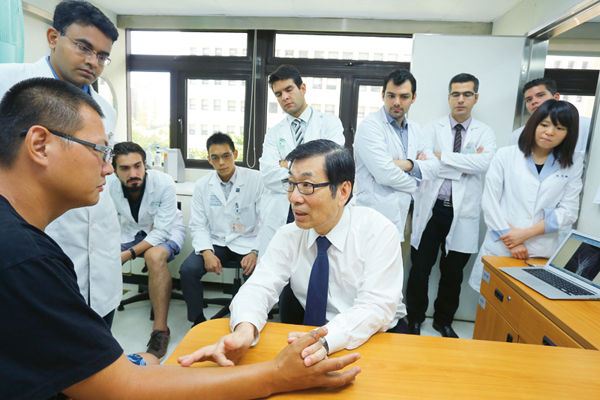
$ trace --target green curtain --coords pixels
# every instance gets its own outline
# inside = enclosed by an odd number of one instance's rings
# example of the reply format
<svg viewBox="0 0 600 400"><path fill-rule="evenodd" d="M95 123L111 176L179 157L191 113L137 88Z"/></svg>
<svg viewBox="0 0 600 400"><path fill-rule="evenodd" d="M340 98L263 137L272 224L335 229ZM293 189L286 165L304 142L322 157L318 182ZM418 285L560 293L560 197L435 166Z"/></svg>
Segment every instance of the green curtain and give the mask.
<svg viewBox="0 0 600 400"><path fill-rule="evenodd" d="M16 62L20 63L24 61L24 25L22 4L22 0L0 0L0 63Z"/></svg>

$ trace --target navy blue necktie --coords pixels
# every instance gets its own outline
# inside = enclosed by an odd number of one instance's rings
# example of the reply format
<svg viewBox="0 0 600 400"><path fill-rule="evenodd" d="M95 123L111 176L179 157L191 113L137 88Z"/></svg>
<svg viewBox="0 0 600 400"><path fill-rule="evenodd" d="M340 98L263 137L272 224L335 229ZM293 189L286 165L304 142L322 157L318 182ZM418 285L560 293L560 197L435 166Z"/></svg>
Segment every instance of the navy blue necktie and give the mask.
<svg viewBox="0 0 600 400"><path fill-rule="evenodd" d="M329 275L329 263L327 253L328 249L332 243L324 236L320 236L316 239L317 245L318 253L311 271L308 287L306 304L303 325L311 325L320 326L326 323L326 316L327 298Z"/></svg>

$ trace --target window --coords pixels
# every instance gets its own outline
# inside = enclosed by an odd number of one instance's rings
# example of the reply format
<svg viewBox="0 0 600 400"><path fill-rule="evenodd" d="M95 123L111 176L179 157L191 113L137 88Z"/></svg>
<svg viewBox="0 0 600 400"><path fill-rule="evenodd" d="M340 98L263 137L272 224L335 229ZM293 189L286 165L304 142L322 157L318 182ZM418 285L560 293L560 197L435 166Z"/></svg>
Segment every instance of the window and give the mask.
<svg viewBox="0 0 600 400"><path fill-rule="evenodd" d="M146 72L132 71L129 76L131 109L130 119L131 127L131 139L145 149L153 148L157 145L164 148L170 147L169 136L170 114L170 73L166 72Z"/></svg>
<svg viewBox="0 0 600 400"><path fill-rule="evenodd" d="M360 115L364 116L381 107L381 90L378 83L392 68L409 68L409 63L401 62L407 42L410 56L411 38L355 35L277 33L273 31L259 30L257 35L240 32L141 31L127 30L128 42L127 66L130 107L132 111L128 125L128 136L149 146L155 143L165 147L176 147L181 149L187 167L207 167L205 143L207 138L217 130L231 134L240 155L237 161L256 169L265 131L286 117L263 77L251 86L253 63L247 49L256 48L256 57L261 60L268 75L279 65L288 62L299 66L307 89L305 98L315 111L340 116L347 136L347 145L351 147L355 121L359 91L367 97L373 95L378 103L361 105ZM362 63L350 63L346 60L362 59ZM287 37L293 40L287 46L283 40ZM376 86L373 92L368 88Z"/></svg>
<svg viewBox="0 0 600 400"><path fill-rule="evenodd" d="M225 45L230 48L246 48L247 33L203 32L156 31L140 31L132 30L130 33L131 54L148 55L189 55L222 56L222 50L221 46ZM199 43L204 44L200 53L198 48L196 47ZM241 55L246 56L245 49ZM205 45L210 43L210 47Z"/></svg>
<svg viewBox="0 0 600 400"><path fill-rule="evenodd" d="M351 59L354 54L358 54L358 60L381 61L410 61L412 50L412 37L392 37L348 35L304 34L290 34L276 33L275 38L275 47L277 56L281 57L277 50L285 49L283 57L294 57L292 49L307 46L314 49L313 58L342 59ZM395 51L389 54L390 49ZM304 58L310 57L300 56Z"/></svg>
<svg viewBox="0 0 600 400"><path fill-rule="evenodd" d="M218 131L229 134L240 151L243 147L244 114L236 111L237 98L245 96L245 81L240 81L242 85L231 85L223 79L224 86L207 85L200 79L187 79L187 102L188 106L187 121L187 159L196 160L207 160L206 141L210 135ZM212 110L205 110L190 112L189 104L198 102L213 105ZM193 126L200 126L200 133L193 135L191 131ZM225 100L227 105L227 111L223 110L222 104ZM242 152L238 151L238 161L242 161ZM226 132L220 123L227 121ZM221 98L226 96L226 100ZM238 134L241 130L242 134Z"/></svg>

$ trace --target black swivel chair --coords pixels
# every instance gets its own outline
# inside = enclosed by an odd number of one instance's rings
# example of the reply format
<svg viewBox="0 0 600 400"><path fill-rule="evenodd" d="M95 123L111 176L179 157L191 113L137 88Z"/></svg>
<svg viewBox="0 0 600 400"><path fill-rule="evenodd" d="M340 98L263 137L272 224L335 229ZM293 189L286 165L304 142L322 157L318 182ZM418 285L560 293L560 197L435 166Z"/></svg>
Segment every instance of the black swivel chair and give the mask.
<svg viewBox="0 0 600 400"><path fill-rule="evenodd" d="M240 263L237 261L227 261L223 266L223 268L235 268L235 276L233 282L233 286L231 290L231 297L225 298L204 298L205 307L209 304L214 304L223 306L217 313L209 319L215 319L222 318L229 314L229 307L232 300L239 290L242 284L241 270L242 270ZM228 293L230 291L225 288L224 293Z"/></svg>

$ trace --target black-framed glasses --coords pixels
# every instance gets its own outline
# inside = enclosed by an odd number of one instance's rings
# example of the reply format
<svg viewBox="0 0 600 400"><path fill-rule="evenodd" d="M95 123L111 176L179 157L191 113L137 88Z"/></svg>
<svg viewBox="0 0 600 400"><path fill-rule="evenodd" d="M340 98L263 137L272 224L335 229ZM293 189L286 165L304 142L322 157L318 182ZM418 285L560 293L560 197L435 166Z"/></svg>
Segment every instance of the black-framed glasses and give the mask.
<svg viewBox="0 0 600 400"><path fill-rule="evenodd" d="M227 153L223 153L221 156L217 155L210 155L210 160L213 162L217 162L221 159L224 161L228 161L232 158L233 154L232 152L225 152Z"/></svg>
<svg viewBox="0 0 600 400"><path fill-rule="evenodd" d="M477 94L471 91L466 91L464 92L452 92L451 91L450 96L454 98L459 98L461 95L466 98L470 98Z"/></svg>
<svg viewBox="0 0 600 400"><path fill-rule="evenodd" d="M96 56L97 60L100 65L109 65L111 61L108 54L102 52L100 53L90 48L86 45L67 36L68 35L61 35L69 39L75 46L81 55L88 57Z"/></svg>
<svg viewBox="0 0 600 400"><path fill-rule="evenodd" d="M108 146L101 145L86 141L48 128L45 128L52 134L74 142L90 147L95 150L103 154L102 158L103 162L107 163L111 161L113 157L113 151L112 147ZM23 137L28 133L28 130L24 130L20 133Z"/></svg>
<svg viewBox="0 0 600 400"><path fill-rule="evenodd" d="M310 195L314 193L315 188L325 187L330 185L330 182L325 182L316 184L309 182L294 182L284 178L281 182L284 189L289 193L293 192L294 188L297 187L299 193L306 195Z"/></svg>

